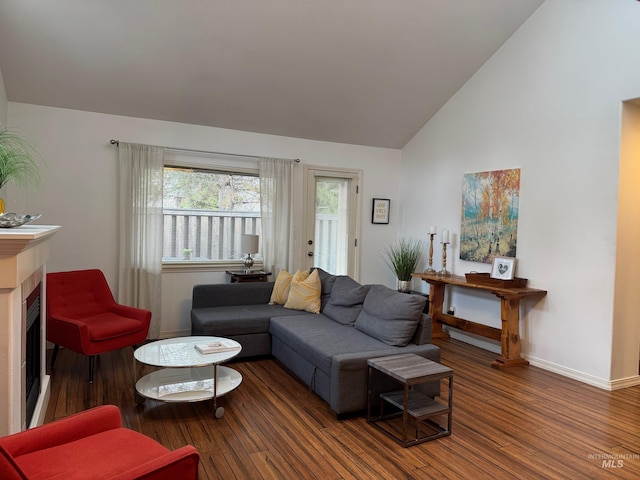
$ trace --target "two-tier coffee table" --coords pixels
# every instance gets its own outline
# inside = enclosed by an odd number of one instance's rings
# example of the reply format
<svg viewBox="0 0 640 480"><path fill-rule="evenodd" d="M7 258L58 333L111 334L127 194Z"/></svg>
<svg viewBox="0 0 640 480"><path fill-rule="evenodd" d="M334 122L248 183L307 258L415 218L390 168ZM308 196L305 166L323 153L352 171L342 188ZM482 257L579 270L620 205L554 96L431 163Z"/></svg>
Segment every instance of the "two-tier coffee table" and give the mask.
<svg viewBox="0 0 640 480"><path fill-rule="evenodd" d="M214 416L218 419L224 415L224 407L217 407L217 399L238 387L242 381L242 375L235 370L220 364L240 354L241 344L232 340L218 337L194 336L166 339L152 342L135 349L134 356L139 363L161 368L144 376L136 381L135 402L141 406L147 398L167 402L193 402L213 399ZM231 350L214 353L202 354L194 347L198 344L206 344L222 340L233 345ZM135 364L133 372L138 372Z"/></svg>
<svg viewBox="0 0 640 480"><path fill-rule="evenodd" d="M452 423L453 369L412 353L368 359L368 388L367 421L379 429L405 447L450 435ZM376 416L372 411L372 382L375 372L393 380L403 387L399 390L379 394L380 410ZM444 401L432 398L415 389L417 385L448 379L448 391ZM411 435L409 431L409 417L414 418L415 428ZM435 421L441 416L446 416L446 427ZM393 412L384 413L385 404L392 406ZM391 419L401 419L401 423L392 423Z"/></svg>

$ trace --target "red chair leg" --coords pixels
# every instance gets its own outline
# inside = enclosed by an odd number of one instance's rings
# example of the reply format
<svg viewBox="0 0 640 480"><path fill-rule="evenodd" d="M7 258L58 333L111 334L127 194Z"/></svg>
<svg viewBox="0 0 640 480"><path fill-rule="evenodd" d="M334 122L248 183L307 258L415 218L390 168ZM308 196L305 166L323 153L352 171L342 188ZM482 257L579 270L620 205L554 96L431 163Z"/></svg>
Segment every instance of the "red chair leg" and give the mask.
<svg viewBox="0 0 640 480"><path fill-rule="evenodd" d="M96 355L92 355L90 356L89 357L89 383L93 383L94 378L95 360Z"/></svg>
<svg viewBox="0 0 640 480"><path fill-rule="evenodd" d="M50 366L50 370L53 371L55 367L55 364L57 357L59 349L59 345L55 343L54 348L52 354Z"/></svg>

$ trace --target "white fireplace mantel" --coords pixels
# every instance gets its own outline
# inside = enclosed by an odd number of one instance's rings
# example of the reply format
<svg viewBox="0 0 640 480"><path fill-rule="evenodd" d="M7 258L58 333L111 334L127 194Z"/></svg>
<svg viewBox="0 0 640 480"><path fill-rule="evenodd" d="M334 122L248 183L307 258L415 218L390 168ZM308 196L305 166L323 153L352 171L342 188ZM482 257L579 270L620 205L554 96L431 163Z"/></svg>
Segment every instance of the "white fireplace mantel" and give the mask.
<svg viewBox="0 0 640 480"><path fill-rule="evenodd" d="M0 289L11 288L17 288L30 275L44 264L48 255L47 240L61 227L45 225L25 225L20 227L0 229ZM41 244L47 248L36 248Z"/></svg>
<svg viewBox="0 0 640 480"><path fill-rule="evenodd" d="M49 255L49 240L60 228L59 226L37 225L27 225L9 229L0 228L0 436L16 432L30 426L25 424L22 389L23 389L23 305L27 295L44 279L45 272L44 267ZM46 336L44 316L44 298L42 298L42 343L41 347L42 367L41 389L36 410L31 425L42 423L46 409L50 392L49 378L45 373L45 340Z"/></svg>

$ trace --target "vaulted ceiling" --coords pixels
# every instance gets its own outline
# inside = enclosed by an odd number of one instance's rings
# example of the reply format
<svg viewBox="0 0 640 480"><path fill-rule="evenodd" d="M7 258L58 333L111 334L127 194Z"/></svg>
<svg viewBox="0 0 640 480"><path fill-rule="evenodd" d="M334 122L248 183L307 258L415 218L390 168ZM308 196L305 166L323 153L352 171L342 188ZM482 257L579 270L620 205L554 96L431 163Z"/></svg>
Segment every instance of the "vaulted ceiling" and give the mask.
<svg viewBox="0 0 640 480"><path fill-rule="evenodd" d="M0 68L10 101L328 141L395 148L401 148L523 23L544 0L91 0L3 0L0 4Z"/></svg>

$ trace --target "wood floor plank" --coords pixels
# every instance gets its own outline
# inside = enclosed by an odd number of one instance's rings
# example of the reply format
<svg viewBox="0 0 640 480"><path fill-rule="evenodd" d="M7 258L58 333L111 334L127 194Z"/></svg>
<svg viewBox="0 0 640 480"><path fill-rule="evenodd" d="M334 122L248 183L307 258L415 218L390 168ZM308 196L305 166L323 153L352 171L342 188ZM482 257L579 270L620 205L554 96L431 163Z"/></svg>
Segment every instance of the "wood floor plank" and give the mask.
<svg viewBox="0 0 640 480"><path fill-rule="evenodd" d="M317 480L490 478L495 479L640 478L640 386L609 392L531 366L497 370L488 365L497 355L454 340L436 340L442 351L442 363L454 369L453 435L405 449L369 424L362 415L338 421L325 403L272 357L230 363L244 378L239 388L218 400L226 414L220 419L214 419L212 402L173 404L147 400L142 407L134 404L134 379L151 370L134 363L131 348L101 355L96 363L95 382L88 384L88 359L67 350L60 350L56 368L51 377L51 397L45 419L49 422L94 406L110 403L120 407L124 426L148 435L173 450L185 444L193 444L201 454L200 479L304 479Z"/></svg>

